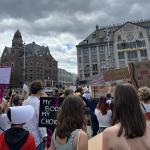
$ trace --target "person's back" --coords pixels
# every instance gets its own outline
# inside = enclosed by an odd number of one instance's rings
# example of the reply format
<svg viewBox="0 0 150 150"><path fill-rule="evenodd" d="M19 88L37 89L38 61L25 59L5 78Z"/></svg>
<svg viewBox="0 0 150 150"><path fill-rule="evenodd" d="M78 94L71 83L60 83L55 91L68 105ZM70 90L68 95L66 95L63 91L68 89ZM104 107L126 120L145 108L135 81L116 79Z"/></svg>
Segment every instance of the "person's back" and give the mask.
<svg viewBox="0 0 150 150"><path fill-rule="evenodd" d="M120 137L117 136L118 131L119 133L120 124L117 124L111 127L104 130L104 137L103 137L105 141L107 141L105 145L104 146L104 150L150 150L150 141L149 143L150 135L150 122L147 122L146 130L144 135L140 137L132 138L126 138L124 135L124 131ZM111 145L111 147L107 147L107 145Z"/></svg>
<svg viewBox="0 0 150 150"><path fill-rule="evenodd" d="M37 124L38 120L39 112L38 114L39 110L39 102L40 102L37 97L31 96L29 96L23 103L23 105L31 105L35 110L34 116L33 116L32 120L31 120L24 125L25 128L31 132L32 132L33 135L35 139L37 145L40 144L41 141L40 136L40 132L39 132Z"/></svg>
<svg viewBox="0 0 150 150"><path fill-rule="evenodd" d="M53 134L51 142L51 146L49 150L87 150L88 148L88 135L84 132L85 126L85 120L84 111L83 111L85 108L82 98L78 96L70 95L71 96L67 96L65 100L64 100L60 111L58 115L57 125L54 133ZM78 108L78 112L77 110ZM71 109L68 109L69 108Z"/></svg>
<svg viewBox="0 0 150 150"><path fill-rule="evenodd" d="M144 115L141 108L139 99L137 94L137 90L131 85L130 84L127 84L123 85L118 85L115 92L114 105L114 107L113 112L114 110L113 122L114 126L107 128L103 133L103 144L104 150L150 150L150 145L149 141L150 137L150 122L146 122Z"/></svg>
<svg viewBox="0 0 150 150"><path fill-rule="evenodd" d="M33 134L35 141L37 149L39 148L40 149L44 149L45 139L46 135L47 136L46 132L46 128L42 128L38 127L39 113L39 111L40 99L39 99L42 95L43 85L42 87L42 82L37 80L38 81L33 81L30 87L30 93L31 93L29 97L23 102L23 105L30 105L34 108L35 112L33 117L29 122L25 123L27 124L23 127L28 130Z"/></svg>
<svg viewBox="0 0 150 150"><path fill-rule="evenodd" d="M104 116L101 111L97 109L95 109L95 113L98 121L99 123L99 127L107 127L111 126L111 120L112 114L111 110L107 110L107 112Z"/></svg>
<svg viewBox="0 0 150 150"><path fill-rule="evenodd" d="M0 133L10 128L10 124L8 118L7 119L7 114L1 114L0 117Z"/></svg>
<svg viewBox="0 0 150 150"><path fill-rule="evenodd" d="M15 107L11 107L8 109L7 116L9 120L11 123L11 128L10 128L2 133L1 135L0 133L0 150L36 150L35 142L33 137L31 133L23 128L23 125L28 121L32 119L34 112L34 111L33 107L29 106L19 106Z"/></svg>
<svg viewBox="0 0 150 150"><path fill-rule="evenodd" d="M54 143L56 150L75 150L79 149L79 143L80 145L79 140L81 139L82 141L82 137L87 135L85 133L83 130L77 129L75 130L71 133L71 134L69 138L66 138L62 139L57 136L56 137L55 131L52 137L52 139Z"/></svg>

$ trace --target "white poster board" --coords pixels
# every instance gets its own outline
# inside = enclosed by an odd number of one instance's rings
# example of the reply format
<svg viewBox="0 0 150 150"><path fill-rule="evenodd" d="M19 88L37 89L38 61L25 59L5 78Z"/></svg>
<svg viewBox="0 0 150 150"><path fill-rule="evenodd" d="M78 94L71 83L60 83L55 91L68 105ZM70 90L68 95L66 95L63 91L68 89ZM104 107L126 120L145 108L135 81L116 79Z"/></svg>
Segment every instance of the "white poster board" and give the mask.
<svg viewBox="0 0 150 150"><path fill-rule="evenodd" d="M11 67L0 67L0 84L9 84L10 82L11 71Z"/></svg>

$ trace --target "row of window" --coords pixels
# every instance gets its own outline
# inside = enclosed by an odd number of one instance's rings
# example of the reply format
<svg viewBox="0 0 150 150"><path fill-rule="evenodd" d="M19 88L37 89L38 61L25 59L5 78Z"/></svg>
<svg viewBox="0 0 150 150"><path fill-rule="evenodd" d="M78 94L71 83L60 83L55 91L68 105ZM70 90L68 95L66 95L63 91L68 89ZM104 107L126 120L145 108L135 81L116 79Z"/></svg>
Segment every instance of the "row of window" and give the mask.
<svg viewBox="0 0 150 150"><path fill-rule="evenodd" d="M128 51L127 54L128 59L137 58L138 56L137 55L137 51ZM145 48L144 50L140 50L141 57L147 57L147 51ZM121 59L125 59L125 57L124 52L119 52L118 54L118 58Z"/></svg>
<svg viewBox="0 0 150 150"><path fill-rule="evenodd" d="M111 45L106 44L108 45L102 45L98 47L99 51L99 53L105 52L105 50L109 49L109 51L113 51L113 46ZM89 55L89 49L87 48L83 48L85 49L78 49L77 51L77 55L79 55L83 54L84 56ZM95 46L93 47L91 47L91 52L90 50L91 55L95 55L96 54L97 56L97 47ZM82 54L81 52L82 50Z"/></svg>
<svg viewBox="0 0 150 150"><path fill-rule="evenodd" d="M118 43L117 45L117 49L121 50L122 49L131 49L135 48L146 47L146 44L144 40L141 41L137 40L134 42L128 42Z"/></svg>

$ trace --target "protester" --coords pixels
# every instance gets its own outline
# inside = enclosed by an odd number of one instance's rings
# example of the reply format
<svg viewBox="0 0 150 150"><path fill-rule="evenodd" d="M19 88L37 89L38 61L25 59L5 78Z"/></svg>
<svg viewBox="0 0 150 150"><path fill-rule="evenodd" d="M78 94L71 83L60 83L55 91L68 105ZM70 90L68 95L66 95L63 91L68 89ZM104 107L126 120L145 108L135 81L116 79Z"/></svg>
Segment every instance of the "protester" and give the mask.
<svg viewBox="0 0 150 150"><path fill-rule="evenodd" d="M32 106L19 106L15 107L10 107L8 110L7 115L11 124L11 128L5 131L4 133L0 134L0 150L36 150L35 143L34 139L31 133L30 133L24 129L23 130L23 125L32 118L34 114L34 110Z"/></svg>
<svg viewBox="0 0 150 150"><path fill-rule="evenodd" d="M44 150L44 146L46 141L46 136L47 136L46 132L46 128L42 128L38 127L39 113L40 98L39 100L40 96L41 97L43 93L42 94L43 89L43 85L41 81L37 80L38 81L34 81L31 83L30 90L30 95L23 103L23 105L29 105L33 106L34 110L35 110L34 117L28 122L27 123L25 126L25 128L29 130L33 135L35 139L37 150Z"/></svg>
<svg viewBox="0 0 150 150"><path fill-rule="evenodd" d="M138 89L138 94L139 98L143 105L143 108L145 112L150 112L150 88L146 87L142 87Z"/></svg>
<svg viewBox="0 0 150 150"><path fill-rule="evenodd" d="M107 93L106 96L107 100L106 103L110 106L112 102L112 98L110 93Z"/></svg>
<svg viewBox="0 0 150 150"><path fill-rule="evenodd" d="M103 142L104 150L112 150L110 149L117 150L149 150L150 148L150 141L149 143L150 135L150 122L146 122L143 113L141 109L140 104L137 93L135 89L132 85L128 84L124 84L126 85L118 85L115 92L114 105L114 117L113 121L114 125L113 126L106 129L103 133Z"/></svg>
<svg viewBox="0 0 150 150"><path fill-rule="evenodd" d="M57 125L52 137L51 146L49 150L88 150L88 137L85 131L86 124L85 123L84 113L85 107L82 99L81 98L81 97L73 95L68 95L70 96L67 96L63 103L60 111L58 115Z"/></svg>
<svg viewBox="0 0 150 150"><path fill-rule="evenodd" d="M91 100L92 98L92 96L90 92L89 93L89 88L85 86L83 89L83 95L81 95L87 99Z"/></svg>
<svg viewBox="0 0 150 150"><path fill-rule="evenodd" d="M112 112L109 108L109 105L107 103L107 99L104 97L100 97L100 99L95 110L95 112L97 119L99 123L99 130L98 132L100 133L106 128L111 126L112 120Z"/></svg>
<svg viewBox="0 0 150 150"><path fill-rule="evenodd" d="M16 106L21 106L22 104L22 99L21 95L17 94L15 94L12 98L10 102L10 106L13 106L11 107Z"/></svg>
<svg viewBox="0 0 150 150"><path fill-rule="evenodd" d="M66 88L64 92L64 96L65 98L70 95L73 95L74 93L72 89L68 88Z"/></svg>
<svg viewBox="0 0 150 150"><path fill-rule="evenodd" d="M1 133L10 128L10 126L8 118L6 113L4 113L4 110L3 101L0 105L0 133Z"/></svg>

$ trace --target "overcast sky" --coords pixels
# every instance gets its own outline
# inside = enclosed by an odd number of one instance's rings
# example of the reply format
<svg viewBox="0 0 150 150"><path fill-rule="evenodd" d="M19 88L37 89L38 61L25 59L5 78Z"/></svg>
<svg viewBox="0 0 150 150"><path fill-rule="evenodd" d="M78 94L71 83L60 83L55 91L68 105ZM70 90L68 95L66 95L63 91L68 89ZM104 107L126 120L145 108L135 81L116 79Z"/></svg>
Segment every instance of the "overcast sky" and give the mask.
<svg viewBox="0 0 150 150"><path fill-rule="evenodd" d="M150 2L149 0L0 0L0 56L5 46L11 46L11 44L14 32L18 29L21 31L23 39L26 43L30 43L34 41L38 44L42 45L49 46L50 51L53 56L58 62L59 67L71 72L77 73L76 46L80 41L87 37L90 33L94 31L96 24L103 25L113 24L122 22L132 20L144 19L149 18Z"/></svg>

